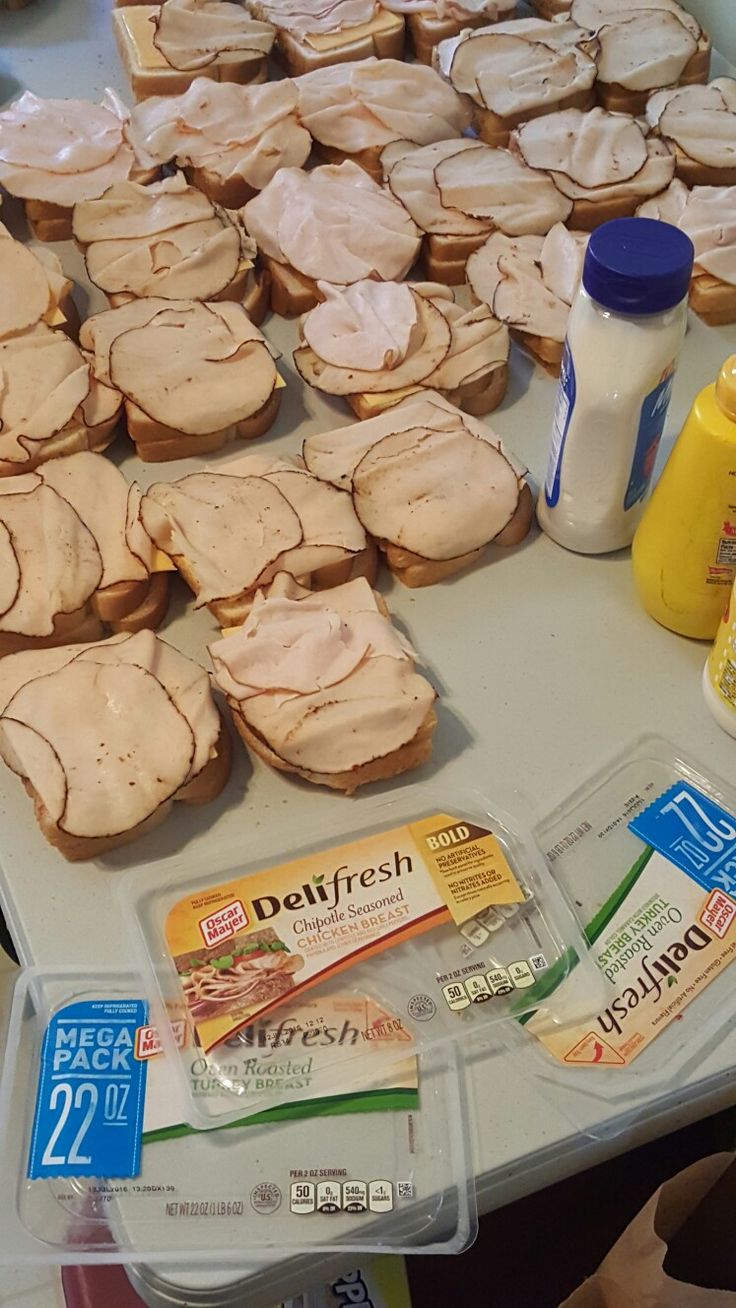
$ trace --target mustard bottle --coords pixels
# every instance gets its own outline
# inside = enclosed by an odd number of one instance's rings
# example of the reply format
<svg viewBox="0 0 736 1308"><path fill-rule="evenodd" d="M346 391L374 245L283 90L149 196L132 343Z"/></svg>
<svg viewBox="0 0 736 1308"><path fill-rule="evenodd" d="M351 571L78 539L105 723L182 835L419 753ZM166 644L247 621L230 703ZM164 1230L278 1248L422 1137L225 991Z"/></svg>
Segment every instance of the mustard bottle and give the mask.
<svg viewBox="0 0 736 1308"><path fill-rule="evenodd" d="M716 381L698 394L635 534L632 551L635 584L644 607L655 620L679 634L700 639L713 639L736 572L736 354L725 361Z"/></svg>
<svg viewBox="0 0 736 1308"><path fill-rule="evenodd" d="M736 736L736 582L724 610L714 644L703 671L703 691L706 703L718 724L732 736Z"/></svg>

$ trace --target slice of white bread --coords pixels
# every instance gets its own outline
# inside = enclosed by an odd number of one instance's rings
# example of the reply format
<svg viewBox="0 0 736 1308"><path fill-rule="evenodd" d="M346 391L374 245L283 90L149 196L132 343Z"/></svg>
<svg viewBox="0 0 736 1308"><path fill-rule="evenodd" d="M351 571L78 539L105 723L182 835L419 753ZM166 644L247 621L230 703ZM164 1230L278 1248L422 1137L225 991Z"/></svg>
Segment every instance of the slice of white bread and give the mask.
<svg viewBox="0 0 736 1308"><path fill-rule="evenodd" d="M405 26L404 17L380 8L371 22L352 28L345 28L337 32L300 37L284 28L277 28L275 52L288 76L293 77L335 64L374 57L381 58L402 59L404 51ZM267 5L252 4L252 12L267 21L272 20Z"/></svg>

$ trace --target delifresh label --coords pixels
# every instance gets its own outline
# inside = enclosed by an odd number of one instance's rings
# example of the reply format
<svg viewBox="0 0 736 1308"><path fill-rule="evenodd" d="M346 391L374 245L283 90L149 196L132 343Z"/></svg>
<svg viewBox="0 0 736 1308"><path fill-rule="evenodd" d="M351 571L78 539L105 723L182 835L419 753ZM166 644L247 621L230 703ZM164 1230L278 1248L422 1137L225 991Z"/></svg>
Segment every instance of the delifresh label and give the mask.
<svg viewBox="0 0 736 1308"><path fill-rule="evenodd" d="M66 1007L52 1017L44 1036L28 1172L30 1180L45 1177L84 1177L129 1178L139 1175L142 1122L146 1083L146 1062L135 1059L136 1033L146 1022L147 1006L141 1001L112 1000L77 1003Z"/></svg>
<svg viewBox="0 0 736 1308"><path fill-rule="evenodd" d="M564 1018L585 1003L585 980L576 970L555 991L555 1024L539 1012L530 1019L526 1028L538 1036L558 1061L572 1065L624 1066L632 1062L736 956L736 898L728 892L736 887L732 857L736 842L736 824L733 817L687 783L676 783L630 823L630 829L648 842L648 848L586 931L599 969L614 987L609 1002L592 1021L567 1023Z"/></svg>
<svg viewBox="0 0 736 1308"><path fill-rule="evenodd" d="M452 918L460 924L493 904L521 903L525 898L494 835L486 829L443 812L421 821L316 853L183 899L172 908L166 922L166 941L182 981L184 995L196 1026L198 1041L205 1052L234 1032L324 978Z"/></svg>

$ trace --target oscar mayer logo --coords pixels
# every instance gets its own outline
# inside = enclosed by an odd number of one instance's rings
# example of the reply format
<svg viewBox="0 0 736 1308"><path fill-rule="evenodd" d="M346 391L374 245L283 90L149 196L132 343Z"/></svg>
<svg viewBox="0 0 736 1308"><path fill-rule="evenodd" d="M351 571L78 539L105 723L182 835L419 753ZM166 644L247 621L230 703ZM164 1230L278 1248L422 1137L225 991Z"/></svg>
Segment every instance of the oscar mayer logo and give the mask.
<svg viewBox="0 0 736 1308"><path fill-rule="evenodd" d="M232 936L249 925L250 920L244 905L240 899L235 899L227 905L199 921L199 929L206 946L213 946L222 940Z"/></svg>

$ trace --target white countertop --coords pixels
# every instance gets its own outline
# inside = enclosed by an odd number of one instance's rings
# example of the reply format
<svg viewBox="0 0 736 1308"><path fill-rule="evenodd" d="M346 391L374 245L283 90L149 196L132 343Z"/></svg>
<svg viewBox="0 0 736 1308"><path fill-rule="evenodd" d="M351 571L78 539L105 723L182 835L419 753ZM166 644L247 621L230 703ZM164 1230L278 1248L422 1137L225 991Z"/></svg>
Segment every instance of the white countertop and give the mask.
<svg viewBox="0 0 736 1308"><path fill-rule="evenodd" d="M394 613L407 630L441 696L434 759L415 779L475 788L531 825L604 762L644 732L660 732L725 778L736 777L734 742L719 730L705 707L699 682L706 646L675 637L652 622L636 602L628 554L589 559L567 553L534 531L524 544L443 585L411 593L383 574L380 583ZM44 844L18 783L4 768L0 774L0 840L5 881L4 908L24 962L97 962L124 967L130 956L113 889L117 868L161 858L162 872L204 841L225 856L247 853L249 834L270 824L274 841L295 839L302 812L329 825L333 814L361 804L277 775L238 749L232 778L222 798L205 810L179 811L151 836L99 865L67 865ZM727 1082L736 1067L736 1036L733 1031L667 1103L641 1102L642 1124L605 1145L577 1137L569 1123L546 1104L506 1058L473 1055L469 1069L475 1116L476 1167L481 1210L499 1205L640 1141L732 1102ZM108 84L130 99L109 31L109 0L39 0L18 14L0 14L3 102L28 87L40 95L97 97ZM489 422L528 465L537 484L544 468L555 385L514 348L509 394ZM736 328L708 329L692 315L661 453L666 454L696 392L713 379L722 360L736 349ZM280 368L287 382L279 422L265 442L280 453L295 451L306 432L347 422L347 410L305 389L295 377L288 350ZM183 588L163 629L171 642L204 661L205 640L215 631L209 614L186 612ZM56 1308L57 1280L31 1273L15 1282L3 1271L0 1305ZM140 481L172 480L195 467L194 461L144 467L128 454L122 437L114 453ZM263 330L282 349L293 339L293 326L271 318ZM81 257L70 247L58 246L67 272L81 280ZM252 1305L268 1304L268 1277L260 1278ZM6 203L1 216L7 222L14 206ZM97 296L90 309L105 307Z"/></svg>

